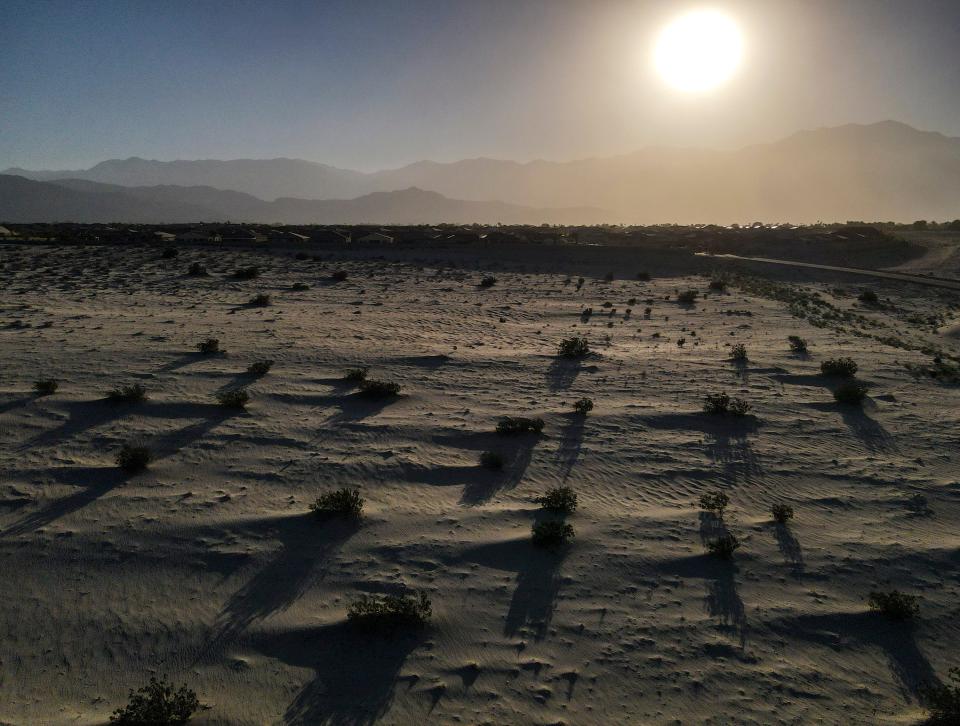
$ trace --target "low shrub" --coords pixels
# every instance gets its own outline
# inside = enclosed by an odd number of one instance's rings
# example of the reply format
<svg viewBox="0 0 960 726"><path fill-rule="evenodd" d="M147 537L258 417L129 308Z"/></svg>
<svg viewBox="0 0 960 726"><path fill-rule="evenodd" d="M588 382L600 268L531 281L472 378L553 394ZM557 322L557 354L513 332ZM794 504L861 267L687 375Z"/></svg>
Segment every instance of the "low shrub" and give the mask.
<svg viewBox="0 0 960 726"><path fill-rule="evenodd" d="M502 435L517 435L529 433L541 433L544 427L544 421L539 418L515 417L505 417L498 422L496 429L496 433Z"/></svg>
<svg viewBox="0 0 960 726"><path fill-rule="evenodd" d="M565 545L571 542L575 538L575 533L574 529L571 525L561 521L554 521L544 521L535 523L532 527L532 541L535 545L543 547L557 547Z"/></svg>
<svg viewBox="0 0 960 726"><path fill-rule="evenodd" d="M297 282L299 283L294 283L291 287L291 291L305 291L310 289L310 285L302 282Z"/></svg>
<svg viewBox="0 0 960 726"><path fill-rule="evenodd" d="M889 592L875 591L870 592L868 599L869 608L873 611L877 612L890 619L900 621L912 619L919 614L919 600L917 596L907 594L895 589Z"/></svg>
<svg viewBox="0 0 960 726"><path fill-rule="evenodd" d="M741 545L739 540L734 534L727 534L707 543L707 548L710 553L722 559L728 560L732 558L734 553Z"/></svg>
<svg viewBox="0 0 960 726"><path fill-rule="evenodd" d="M499 470L503 468L505 464L504 458L500 453L492 451L485 451L481 453L479 461L481 466L488 469Z"/></svg>
<svg viewBox="0 0 960 726"><path fill-rule="evenodd" d="M34 382L33 387L36 393L41 396L52 395L57 391L59 385L57 381L51 378L52 379L40 379Z"/></svg>
<svg viewBox="0 0 960 726"><path fill-rule="evenodd" d="M111 402L121 403L138 403L147 400L146 389L140 384L134 384L115 388L108 392L107 397Z"/></svg>
<svg viewBox="0 0 960 726"><path fill-rule="evenodd" d="M360 393L365 396L377 398L391 397L399 394L401 388L400 384L395 382L371 379L365 379L359 382Z"/></svg>
<svg viewBox="0 0 960 726"><path fill-rule="evenodd" d="M260 276L261 272L260 268L256 266L249 266L251 267L240 268L234 271L233 275L234 279L241 280L249 280L254 279Z"/></svg>
<svg viewBox="0 0 960 726"><path fill-rule="evenodd" d="M562 340L558 347L558 356L565 358L578 358L586 356L590 353L589 341L585 337L575 336Z"/></svg>
<svg viewBox="0 0 960 726"><path fill-rule="evenodd" d="M331 274L330 279L335 282L341 282L346 280L349 274L344 270L336 270Z"/></svg>
<svg viewBox="0 0 960 726"><path fill-rule="evenodd" d="M575 413L582 415L588 414L594 407L593 399L585 398L581 398L574 403L573 406Z"/></svg>
<svg viewBox="0 0 960 726"><path fill-rule="evenodd" d="M792 335L788 337L789 346L792 352L800 354L806 353L808 350L808 345L806 340L798 336Z"/></svg>
<svg viewBox="0 0 960 726"><path fill-rule="evenodd" d="M867 389L866 385L858 381L850 381L842 384L833 391L834 398L839 403L849 405L860 405L866 397L867 393Z"/></svg>
<svg viewBox="0 0 960 726"><path fill-rule="evenodd" d="M732 347L731 352L731 359L736 362L746 362L748 359L747 350L745 344L739 343Z"/></svg>
<svg viewBox="0 0 960 726"><path fill-rule="evenodd" d="M563 513L571 513L575 511L577 507L578 501L577 495L573 489L569 487L559 487L548 489L545 495L534 500L544 508L551 511Z"/></svg>
<svg viewBox="0 0 960 726"><path fill-rule="evenodd" d="M208 338L197 345L198 352L205 355L216 354L222 352L219 346L219 340L215 338Z"/></svg>
<svg viewBox="0 0 960 726"><path fill-rule="evenodd" d="M793 508L789 505L778 503L771 506L771 513L774 520L775 521L780 524L784 524L793 518L794 516Z"/></svg>
<svg viewBox="0 0 960 726"><path fill-rule="evenodd" d="M426 593L422 592L410 595L364 595L349 605L347 613L348 622L357 627L365 630L390 632L402 627L422 628L428 624L432 616L432 604Z"/></svg>
<svg viewBox="0 0 960 726"><path fill-rule="evenodd" d="M678 294L677 299L678 303L685 305L693 305L696 301L699 295L698 290L690 289Z"/></svg>
<svg viewBox="0 0 960 726"><path fill-rule="evenodd" d="M323 494L317 498L315 502L310 505L310 510L316 515L323 518L335 517L358 518L362 516L364 501L360 494L359 489L350 489L345 487L334 491Z"/></svg>
<svg viewBox="0 0 960 726"><path fill-rule="evenodd" d="M366 380L369 368L365 367L353 368L347 370L343 379L350 382L359 383Z"/></svg>
<svg viewBox="0 0 960 726"><path fill-rule="evenodd" d="M137 445L124 444L115 457L116 464L124 472L130 474L139 472L145 470L153 458L152 453L148 447Z"/></svg>
<svg viewBox="0 0 960 726"><path fill-rule="evenodd" d="M732 415L742 417L747 415L751 409L751 404L745 400L740 398L735 397L731 399L729 406L729 413Z"/></svg>
<svg viewBox="0 0 960 726"><path fill-rule="evenodd" d="M198 262L194 262L189 266L187 275L196 277L201 276L208 276L207 270L205 266Z"/></svg>
<svg viewBox="0 0 960 726"><path fill-rule="evenodd" d="M274 363L273 360L266 359L251 363L247 370L247 373L253 375L265 375L270 371Z"/></svg>
<svg viewBox="0 0 960 726"><path fill-rule="evenodd" d="M925 706L930 713L928 724L932 726L957 726L960 722L960 668L952 668L949 672L949 679L954 685L943 684L927 685L921 688L920 694Z"/></svg>
<svg viewBox="0 0 960 726"><path fill-rule="evenodd" d="M195 692L183 685L178 690L164 680L151 677L149 683L136 691L130 691L128 704L124 707L116 709L110 717L110 722L126 726L161 726L187 723L195 712L202 707Z"/></svg>
<svg viewBox="0 0 960 726"><path fill-rule="evenodd" d="M240 409L244 409L250 400L250 396L247 390L243 388L237 388L223 391L221 391L215 394L216 399L220 405L226 408Z"/></svg>
<svg viewBox="0 0 960 726"><path fill-rule="evenodd" d="M751 408L750 404L745 400L738 398L731 398L727 393L717 393L707 395L704 400L703 409L705 413L713 415L723 415L729 413L736 416L744 416L748 414Z"/></svg>
<svg viewBox="0 0 960 726"><path fill-rule="evenodd" d="M858 296L858 300L863 303L869 305L876 305L879 301L877 294L873 289L864 289Z"/></svg>
<svg viewBox="0 0 960 726"><path fill-rule="evenodd" d="M172 259L177 257L179 253L179 249L167 247L162 251L161 256L164 259Z"/></svg>
<svg viewBox="0 0 960 726"><path fill-rule="evenodd" d="M715 278L710 281L709 285L709 289L722 292L727 289L727 281L722 278Z"/></svg>
<svg viewBox="0 0 960 726"><path fill-rule="evenodd" d="M715 514L718 518L723 519L724 512L729 503L729 498L727 494L721 491L715 491L700 495L699 504L701 509Z"/></svg>
<svg viewBox="0 0 960 726"><path fill-rule="evenodd" d="M486 276L482 278L479 284L479 287L484 288L490 288L496 284L497 280L494 276Z"/></svg>
<svg viewBox="0 0 960 726"><path fill-rule="evenodd" d="M261 293L256 295L249 300L249 305L257 307L263 307L271 305L271 297L269 294Z"/></svg>
<svg viewBox="0 0 960 726"><path fill-rule="evenodd" d="M852 377L858 372L858 365L851 357L841 357L834 359L830 359L822 361L820 366L822 374L827 376L846 377Z"/></svg>

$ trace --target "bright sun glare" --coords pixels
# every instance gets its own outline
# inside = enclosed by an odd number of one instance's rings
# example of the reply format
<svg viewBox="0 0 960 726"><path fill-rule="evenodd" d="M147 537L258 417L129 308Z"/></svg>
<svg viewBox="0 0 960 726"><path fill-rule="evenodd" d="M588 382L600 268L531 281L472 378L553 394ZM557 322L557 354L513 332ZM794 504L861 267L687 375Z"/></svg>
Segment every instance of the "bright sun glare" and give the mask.
<svg viewBox="0 0 960 726"><path fill-rule="evenodd" d="M740 64L743 51L742 35L735 22L729 17L715 10L697 10L679 17L666 26L658 37L654 50L654 62L657 70L666 83L678 90L692 93L708 91L719 86L731 78Z"/></svg>

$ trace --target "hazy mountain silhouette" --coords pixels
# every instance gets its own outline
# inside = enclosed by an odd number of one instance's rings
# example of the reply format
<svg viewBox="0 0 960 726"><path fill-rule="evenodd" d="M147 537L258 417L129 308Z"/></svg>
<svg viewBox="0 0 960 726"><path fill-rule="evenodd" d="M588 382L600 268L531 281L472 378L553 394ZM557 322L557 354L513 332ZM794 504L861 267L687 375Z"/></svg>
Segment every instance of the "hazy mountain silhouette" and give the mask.
<svg viewBox="0 0 960 726"><path fill-rule="evenodd" d="M243 193L200 186L188 187L171 186L127 187L73 179L41 182L10 175L0 175L0 220L7 222L41 222L45 221L159 223L218 221L306 224L358 224L362 223L411 224L438 222L479 222L521 224L600 222L611 215L603 211L584 208L558 209L537 209L498 202L486 202L449 199L437 193L414 188L389 192L378 192L348 200L317 200L282 198L268 202Z"/></svg>
<svg viewBox="0 0 960 726"><path fill-rule="evenodd" d="M422 162L369 174L291 159L222 161L162 162L133 159L104 162L87 171L49 172L7 171L36 179L74 178L125 185L177 184L183 186L204 185L243 192L264 199L283 197L326 199L416 188L467 201L502 200L512 205L549 209L583 207L606 209L609 222L740 222L756 220L801 222L856 219L911 221L918 218L951 219L960 216L960 139L919 131L901 123L888 121L869 125L852 125L801 132L775 143L752 146L733 151L667 148L652 148L621 156L564 162L537 161L526 163L488 159L465 160L451 163ZM306 202L278 198L276 208L302 221ZM181 202L208 205L206 198L187 196ZM437 202L424 196L422 210L432 212Z"/></svg>

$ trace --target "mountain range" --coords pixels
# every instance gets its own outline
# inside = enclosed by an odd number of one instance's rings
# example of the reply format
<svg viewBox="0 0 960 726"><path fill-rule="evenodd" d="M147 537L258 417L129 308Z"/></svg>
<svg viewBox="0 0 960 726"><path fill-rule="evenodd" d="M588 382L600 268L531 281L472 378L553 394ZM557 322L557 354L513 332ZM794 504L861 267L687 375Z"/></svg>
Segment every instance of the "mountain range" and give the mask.
<svg viewBox="0 0 960 726"><path fill-rule="evenodd" d="M621 222L625 223L791 221L955 219L960 216L960 140L891 121L865 125L855 124L800 132L777 142L724 151L702 149L650 148L626 155L564 162L534 161L526 163L480 158L447 163L425 161L370 174L297 159L242 160L154 161L136 158L105 161L86 170L42 171L7 169L3 174L23 179L0 183L0 221L18 221L27 212L37 216L33 221L62 219L73 204L86 220L109 212L117 222L169 216L161 221L231 220L300 223L421 223L440 222L569 223ZM25 187L27 179L56 187Z"/></svg>

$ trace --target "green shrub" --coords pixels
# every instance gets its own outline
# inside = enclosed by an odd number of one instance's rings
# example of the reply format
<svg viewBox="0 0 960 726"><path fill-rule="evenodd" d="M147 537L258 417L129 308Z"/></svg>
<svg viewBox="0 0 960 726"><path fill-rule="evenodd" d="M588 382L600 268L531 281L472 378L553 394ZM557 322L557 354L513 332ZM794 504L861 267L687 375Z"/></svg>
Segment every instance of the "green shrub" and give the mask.
<svg viewBox="0 0 960 726"><path fill-rule="evenodd" d="M556 512L571 513L575 511L577 507L578 499L574 490L568 486L548 489L545 495L534 500L538 503L545 509Z"/></svg>
<svg viewBox="0 0 960 726"><path fill-rule="evenodd" d="M52 395L58 390L59 385L57 381L51 378L52 379L40 379L34 382L33 387L36 393L41 396Z"/></svg>
<svg viewBox="0 0 960 726"><path fill-rule="evenodd" d="M256 266L249 266L251 267L240 268L234 271L233 277L238 280L249 280L254 279L260 276L261 272L260 268Z"/></svg>
<svg viewBox="0 0 960 726"><path fill-rule="evenodd" d="M108 392L107 397L111 402L120 403L138 403L147 400L146 389L140 384L131 384L133 385L124 386L113 389Z"/></svg>
<svg viewBox="0 0 960 726"><path fill-rule="evenodd" d="M777 523L784 524L794 517L794 513L793 508L789 505L778 503L772 506L771 511L772 517Z"/></svg>
<svg viewBox="0 0 960 726"><path fill-rule="evenodd" d="M205 266L198 262L194 262L189 266L187 275L196 277L203 276L208 276L207 270Z"/></svg>
<svg viewBox="0 0 960 726"><path fill-rule="evenodd" d="M880 301L875 291L871 289L864 289L858 296L858 300L863 303L869 305L875 305Z"/></svg>
<svg viewBox="0 0 960 726"><path fill-rule="evenodd" d="M746 346L742 343L738 343L731 348L731 359L737 362L746 362L748 358Z"/></svg>
<svg viewBox="0 0 960 726"><path fill-rule="evenodd" d="M139 472L145 470L153 459L153 455L149 448L144 446L124 444L120 451L116 454L115 459L117 466L126 473L130 474Z"/></svg>
<svg viewBox="0 0 960 726"><path fill-rule="evenodd" d="M589 341L584 337L575 336L570 338L562 340L558 347L558 356L566 358L578 358L586 356L590 353Z"/></svg>
<svg viewBox="0 0 960 726"><path fill-rule="evenodd" d="M492 451L483 451L480 456L480 465L485 468L489 469L498 470L503 468L505 464L504 458L500 453Z"/></svg>
<svg viewBox="0 0 960 726"><path fill-rule="evenodd" d="M198 352L202 354L216 354L222 352L219 346L219 340L215 338L208 338L197 345Z"/></svg>
<svg viewBox="0 0 960 726"><path fill-rule="evenodd" d="M220 405L226 408L239 409L244 409L250 400L250 396L247 390L243 388L236 388L218 392L215 396Z"/></svg>
<svg viewBox="0 0 960 726"><path fill-rule="evenodd" d="M505 417L497 423L496 433L502 435L517 435L529 433L541 433L544 427L544 421L539 418L534 419L525 417Z"/></svg>
<svg viewBox="0 0 960 726"><path fill-rule="evenodd" d="M549 520L536 523L532 526L532 541L535 545L543 547L557 547L565 545L571 542L575 536L574 528L569 524L559 521L555 521Z"/></svg>
<svg viewBox="0 0 960 726"><path fill-rule="evenodd" d="M788 337L789 346L792 352L800 354L806 353L808 350L808 345L806 340L798 336L792 335Z"/></svg>
<svg viewBox="0 0 960 726"><path fill-rule="evenodd" d="M858 372L858 365L852 358L846 357L825 360L821 364L821 373L827 376L848 377L852 377Z"/></svg>
<svg viewBox="0 0 960 726"><path fill-rule="evenodd" d="M833 393L835 399L838 403L850 405L860 405L867 395L867 389L866 385L858 381L850 381L842 384L835 389Z"/></svg>
<svg viewBox="0 0 960 726"><path fill-rule="evenodd" d="M349 605L347 613L348 622L357 627L365 630L390 632L402 627L422 628L428 624L432 616L432 603L424 592L411 595L364 595Z"/></svg>
<svg viewBox="0 0 960 726"><path fill-rule="evenodd" d="M310 506L311 511L318 516L323 518L334 517L358 518L362 516L364 501L358 489L350 489L345 487L334 491L323 494Z"/></svg>
<svg viewBox="0 0 960 726"><path fill-rule="evenodd" d="M925 706L930 713L930 718L928 722L931 726L957 726L960 722L960 668L952 668L949 672L949 679L955 685L940 684L923 686L920 693Z"/></svg>
<svg viewBox="0 0 960 726"><path fill-rule="evenodd" d="M382 398L395 396L399 394L401 386L398 383L387 381L371 379L365 379L359 382L359 389L362 395L377 398Z"/></svg>
<svg viewBox="0 0 960 726"><path fill-rule="evenodd" d="M700 508L705 511L711 512L719 518L723 518L724 512L729 503L729 498L727 494L721 491L716 491L702 494L699 499Z"/></svg>
<svg viewBox="0 0 960 726"><path fill-rule="evenodd" d="M919 598L896 590L888 592L873 591L869 594L868 603L871 610L879 613L890 619L900 621L912 619L919 614Z"/></svg>
<svg viewBox="0 0 960 726"><path fill-rule="evenodd" d="M594 407L593 399L585 398L581 398L574 403L573 406L575 413L582 415L588 414Z"/></svg>
<svg viewBox="0 0 960 726"><path fill-rule="evenodd" d="M693 305L696 301L699 295L698 290L690 289L678 294L677 299L678 303L685 305Z"/></svg>
<svg viewBox="0 0 960 726"><path fill-rule="evenodd" d="M271 297L269 294L261 293L256 295L249 300L249 305L257 307L263 307L271 305Z"/></svg>
<svg viewBox="0 0 960 726"><path fill-rule="evenodd" d="M707 548L710 553L722 559L728 560L732 558L734 553L741 545L739 540L734 534L726 534L708 543Z"/></svg>
<svg viewBox="0 0 960 726"><path fill-rule="evenodd" d="M744 416L748 414L751 408L750 404L745 400L738 398L732 398L726 393L708 394L704 400L703 409L705 413L713 415L723 415L729 413L736 416Z"/></svg>
<svg viewBox="0 0 960 726"><path fill-rule="evenodd" d="M275 361L268 359L253 362L247 369L247 373L253 375L265 375L270 371Z"/></svg>
<svg viewBox="0 0 960 726"><path fill-rule="evenodd" d="M131 690L128 704L124 707L116 709L110 717L110 722L126 726L162 726L187 723L195 712L202 707L195 692L184 685L177 689L163 679L158 680L152 676L148 685L135 692Z"/></svg>
<svg viewBox="0 0 960 726"><path fill-rule="evenodd" d="M353 368L347 370L344 376L344 380L355 383L359 383L365 380L368 374L369 368L365 367Z"/></svg>

